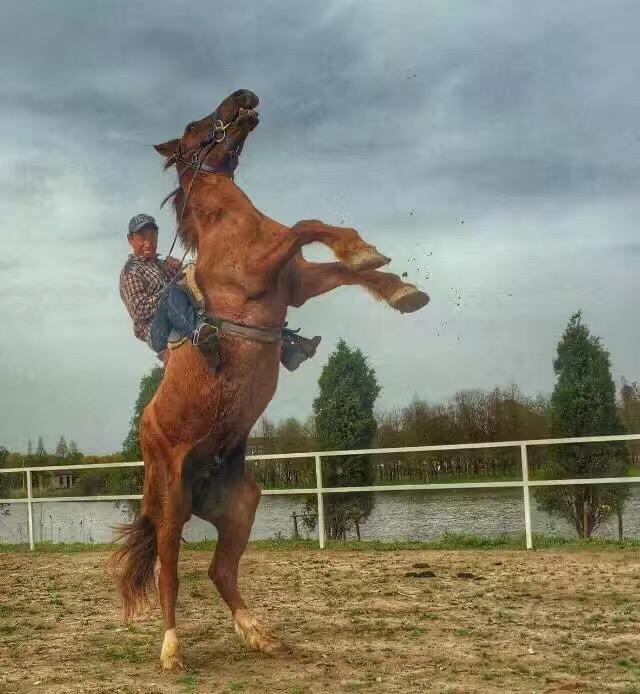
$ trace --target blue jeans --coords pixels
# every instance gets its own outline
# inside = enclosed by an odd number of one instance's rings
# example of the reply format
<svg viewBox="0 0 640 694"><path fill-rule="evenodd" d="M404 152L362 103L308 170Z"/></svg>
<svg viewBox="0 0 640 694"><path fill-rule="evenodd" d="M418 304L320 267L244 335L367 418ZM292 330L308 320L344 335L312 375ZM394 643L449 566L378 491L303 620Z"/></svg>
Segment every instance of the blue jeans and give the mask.
<svg viewBox="0 0 640 694"><path fill-rule="evenodd" d="M159 302L150 326L149 343L152 349L157 352L163 351L167 345L168 337L173 329L180 337L191 337L196 327L198 311L192 299L185 289L175 283L171 283L163 289Z"/></svg>

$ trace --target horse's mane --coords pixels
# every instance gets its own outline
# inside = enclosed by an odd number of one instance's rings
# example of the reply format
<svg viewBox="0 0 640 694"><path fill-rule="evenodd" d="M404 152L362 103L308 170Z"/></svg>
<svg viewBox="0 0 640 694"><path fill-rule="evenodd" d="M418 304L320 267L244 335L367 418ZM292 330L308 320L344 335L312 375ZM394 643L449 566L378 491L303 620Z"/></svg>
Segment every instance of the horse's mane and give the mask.
<svg viewBox="0 0 640 694"><path fill-rule="evenodd" d="M185 196L182 188L179 188L177 193L173 197L173 208L176 215L176 220L178 224L178 236L183 247L187 250L193 252L197 251L197 235L193 223L193 218L186 209L183 213L183 208L186 202Z"/></svg>
<svg viewBox="0 0 640 694"><path fill-rule="evenodd" d="M183 210L186 201L184 193L181 186L179 186L162 201L161 207L172 197L172 204L176 218L176 222L178 226L177 233L182 246L187 250L193 252L197 251L197 235L194 230L191 217L188 212ZM167 158L164 167L165 171L175 164L177 155Z"/></svg>
<svg viewBox="0 0 640 694"><path fill-rule="evenodd" d="M178 237L183 247L187 250L193 252L197 252L197 242L198 236L195 224L195 218L191 210L185 210L184 207L187 200L193 204L192 192L190 187L186 196L181 186L180 186L166 197L161 206L171 198L173 198L172 206L176 215ZM166 170L177 163L179 156L177 153L171 156L165 161L164 170ZM241 144L237 154L239 155L243 149ZM195 185L195 177L191 185Z"/></svg>

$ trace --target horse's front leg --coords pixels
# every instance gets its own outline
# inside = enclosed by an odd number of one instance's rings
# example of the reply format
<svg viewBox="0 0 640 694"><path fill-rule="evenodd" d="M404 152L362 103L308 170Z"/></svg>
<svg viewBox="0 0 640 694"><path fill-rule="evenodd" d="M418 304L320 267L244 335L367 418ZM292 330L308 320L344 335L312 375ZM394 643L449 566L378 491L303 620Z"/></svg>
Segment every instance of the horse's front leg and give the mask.
<svg viewBox="0 0 640 694"><path fill-rule="evenodd" d="M388 264L391 260L382 254L373 246L365 242L354 228L346 227L339 227L326 224L318 220L302 220L291 227L291 232L301 237L303 241L302 245L315 242L319 242L331 248L336 257L353 271L374 270Z"/></svg>
<svg viewBox="0 0 640 694"><path fill-rule="evenodd" d="M389 263L390 259L379 253L375 247L365 243L354 229L329 226L318 220L307 220L301 221L288 228L263 216L261 222L263 234L262 238L269 240L256 246L247 261L246 272L250 293L258 295L264 292L265 288L271 287L277 276L290 260L296 257L304 246L317 242L325 244L332 249L337 258L341 260L351 269L357 271L377 269Z"/></svg>
<svg viewBox="0 0 640 694"><path fill-rule="evenodd" d="M388 305L402 313L411 313L427 305L430 297L413 285L404 282L395 274L376 271L368 271L356 272L341 263L317 263L309 262L300 257L295 260L290 304L299 307L311 298L328 292L340 286L357 285L364 287L379 300L384 300Z"/></svg>

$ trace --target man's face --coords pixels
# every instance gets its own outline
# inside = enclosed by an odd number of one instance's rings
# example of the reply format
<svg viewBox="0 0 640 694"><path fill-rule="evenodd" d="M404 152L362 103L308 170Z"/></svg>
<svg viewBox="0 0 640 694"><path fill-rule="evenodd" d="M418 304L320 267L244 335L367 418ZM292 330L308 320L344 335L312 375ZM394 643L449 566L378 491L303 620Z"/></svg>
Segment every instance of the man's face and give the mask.
<svg viewBox="0 0 640 694"><path fill-rule="evenodd" d="M148 226L128 236L128 240L135 256L145 259L155 258L157 254L157 250L158 232L154 227Z"/></svg>

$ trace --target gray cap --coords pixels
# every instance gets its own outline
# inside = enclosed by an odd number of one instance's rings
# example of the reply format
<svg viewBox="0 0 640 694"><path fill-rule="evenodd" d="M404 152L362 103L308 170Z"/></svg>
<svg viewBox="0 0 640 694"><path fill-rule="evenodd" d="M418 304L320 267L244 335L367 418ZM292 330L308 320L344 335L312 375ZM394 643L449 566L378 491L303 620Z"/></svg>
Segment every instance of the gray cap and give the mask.
<svg viewBox="0 0 640 694"><path fill-rule="evenodd" d="M147 214L142 213L132 217L129 223L128 230L128 234L130 235L137 232L141 230L147 226L152 226L158 231L158 227L153 217Z"/></svg>

